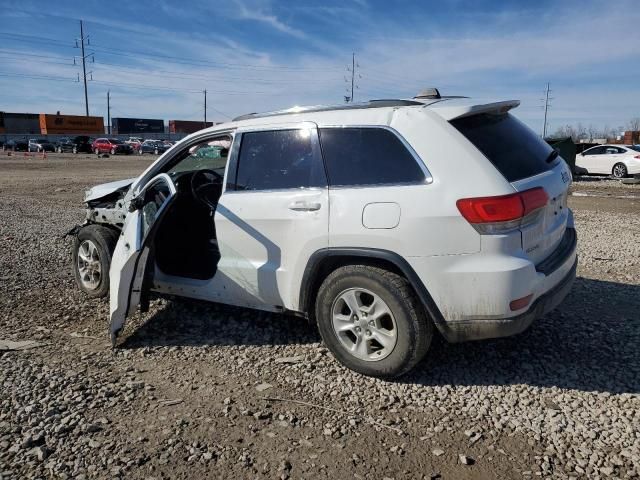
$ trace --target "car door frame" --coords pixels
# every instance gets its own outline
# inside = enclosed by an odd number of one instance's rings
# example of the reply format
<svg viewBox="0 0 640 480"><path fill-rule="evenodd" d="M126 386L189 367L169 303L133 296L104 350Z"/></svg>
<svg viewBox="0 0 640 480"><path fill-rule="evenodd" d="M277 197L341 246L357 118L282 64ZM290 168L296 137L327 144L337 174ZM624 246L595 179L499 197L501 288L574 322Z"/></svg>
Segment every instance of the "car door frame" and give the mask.
<svg viewBox="0 0 640 480"><path fill-rule="evenodd" d="M112 255L109 274L110 282L110 308L109 331L111 342L115 346L118 334L124 326L126 319L134 313L149 286L145 270L150 266L148 261L153 240L158 227L177 195L177 191L172 179L165 173L160 173L149 180L131 200L128 214ZM142 210L145 204L145 196L149 188L161 181L165 182L169 189L169 195L158 209L147 231L143 235L142 228Z"/></svg>
<svg viewBox="0 0 640 480"><path fill-rule="evenodd" d="M276 284L273 291L260 294L260 285L255 285L258 294L242 302L228 302L235 304L240 304L271 311L281 309L298 310L299 304L299 285L302 280L307 262L310 257L317 249L328 248L329 234L329 191L328 180L320 146L318 125L314 122L297 120L285 122L264 123L238 127L235 132L224 180L225 184L219 202L220 209L216 212L216 226L219 244L224 244L225 229L219 221L225 216L235 217L235 221L246 224L243 219L236 215L225 205L225 201L233 197L234 201L244 196L248 197L291 192L291 196L300 195L307 193L311 196L315 194L319 195L321 206L317 209L322 211L319 215L326 213L325 238L323 244L309 253L308 258L298 258L296 263L277 271L286 273L283 278L276 277ZM311 129L314 162L318 162L317 166L321 168L324 181L323 186L253 190L236 190L235 185L237 178L243 134L251 133L284 130L302 130ZM232 273L224 267L230 259L221 249L221 258L219 264L219 271L228 276ZM296 211L294 201L288 205L289 210ZM264 242L269 243L269 239L259 232L254 232L263 237ZM305 206L301 205L300 209L295 213L303 214ZM245 225L250 231L252 226ZM260 275L257 268L256 278ZM269 301L261 301L268 297ZM278 249L283 246L275 245ZM246 273L251 273L248 268Z"/></svg>
<svg viewBox="0 0 640 480"><path fill-rule="evenodd" d="M596 157L601 157L599 156L603 154L594 153L590 154L587 152L594 151L597 149L602 147L601 145L595 146L588 149L584 151L581 155L584 160L580 166L588 171L589 174L596 174L597 165L596 162Z"/></svg>

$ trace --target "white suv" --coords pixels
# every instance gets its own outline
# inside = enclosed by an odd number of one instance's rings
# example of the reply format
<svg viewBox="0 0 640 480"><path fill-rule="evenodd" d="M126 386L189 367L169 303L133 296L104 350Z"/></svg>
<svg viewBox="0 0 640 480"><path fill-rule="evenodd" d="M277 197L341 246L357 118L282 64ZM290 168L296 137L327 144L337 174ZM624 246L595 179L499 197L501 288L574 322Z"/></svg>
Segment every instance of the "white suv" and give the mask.
<svg viewBox="0 0 640 480"><path fill-rule="evenodd" d="M569 291L576 272L576 238L572 214L566 203L571 171L553 149L510 113L517 101L478 104L469 99L442 97L434 90L410 100L386 100L334 107L301 108L259 115L253 114L195 133L175 145L136 179L98 186L86 193L88 209L86 224L75 228L74 270L80 288L96 297L110 292L110 332L113 344L127 317L139 307L146 311L150 291L303 316L316 323L323 339L338 360L355 371L374 376L397 376L411 369L426 353L436 329L450 342L508 336L525 330L533 320L557 306Z"/></svg>

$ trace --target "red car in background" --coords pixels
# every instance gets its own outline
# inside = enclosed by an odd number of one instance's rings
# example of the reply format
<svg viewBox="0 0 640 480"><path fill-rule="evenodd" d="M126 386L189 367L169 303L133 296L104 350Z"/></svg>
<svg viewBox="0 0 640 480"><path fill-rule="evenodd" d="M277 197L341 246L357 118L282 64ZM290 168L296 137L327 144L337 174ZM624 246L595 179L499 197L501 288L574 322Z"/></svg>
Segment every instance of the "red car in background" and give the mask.
<svg viewBox="0 0 640 480"><path fill-rule="evenodd" d="M118 139L110 138L99 138L94 141L92 145L92 149L95 154L108 153L112 155L121 154L130 154L134 153L134 149L129 145Z"/></svg>

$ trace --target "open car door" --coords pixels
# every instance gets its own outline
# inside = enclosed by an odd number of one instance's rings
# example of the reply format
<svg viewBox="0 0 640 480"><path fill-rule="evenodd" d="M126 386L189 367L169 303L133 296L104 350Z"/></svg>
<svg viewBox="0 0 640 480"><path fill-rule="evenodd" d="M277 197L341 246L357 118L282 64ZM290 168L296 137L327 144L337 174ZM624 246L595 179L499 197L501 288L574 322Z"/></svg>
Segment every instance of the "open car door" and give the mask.
<svg viewBox="0 0 640 480"><path fill-rule="evenodd" d="M140 301L143 288L148 288L144 281L145 277L145 270L155 232L162 218L175 198L176 190L174 183L167 174L159 174L148 182L140 192L131 201L128 213L120 236L113 253L110 268L110 314L109 331L112 344L115 347L117 335L124 325L126 317L134 313Z"/></svg>

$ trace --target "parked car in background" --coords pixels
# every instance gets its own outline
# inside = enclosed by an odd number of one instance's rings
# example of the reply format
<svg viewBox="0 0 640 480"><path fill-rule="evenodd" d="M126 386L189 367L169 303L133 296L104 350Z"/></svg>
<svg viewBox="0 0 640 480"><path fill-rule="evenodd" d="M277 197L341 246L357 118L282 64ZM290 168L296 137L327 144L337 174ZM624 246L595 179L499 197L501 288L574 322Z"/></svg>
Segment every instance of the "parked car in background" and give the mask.
<svg viewBox="0 0 640 480"><path fill-rule="evenodd" d="M2 146L3 151L12 151L14 152L21 151L25 152L28 151L28 142L26 139L20 140L11 139L4 143L3 148Z"/></svg>
<svg viewBox="0 0 640 480"><path fill-rule="evenodd" d="M110 294L110 334L114 345L127 317L148 309L150 291L276 312L294 312L315 322L328 349L347 367L367 375L390 377L408 372L427 352L437 330L451 342L510 336L523 331L536 319L557 307L569 292L576 273L577 237L567 199L571 178L570 168L547 143L510 113L519 101L478 102L468 98L441 97L433 88L411 100L392 100L246 115L186 137L136 178L97 186L86 192L86 223L75 228L73 263L77 286L93 297Z"/></svg>
<svg viewBox="0 0 640 480"><path fill-rule="evenodd" d="M578 167L587 174L598 174L611 175L616 178L623 178L629 175L635 175L640 174L640 147L633 145L600 145L588 149L576 156L576 167Z"/></svg>
<svg viewBox="0 0 640 480"><path fill-rule="evenodd" d="M92 139L88 136L77 136L75 137L67 137L59 139L55 144L55 148L58 153L68 152L77 153L92 153Z"/></svg>
<svg viewBox="0 0 640 480"><path fill-rule="evenodd" d="M145 140L141 145L138 151L140 155L147 153L158 155L163 153L168 150L172 146L166 144L162 141L158 140Z"/></svg>
<svg viewBox="0 0 640 480"><path fill-rule="evenodd" d="M93 152L97 154L104 153L108 153L112 155L121 154L131 154L135 152L132 146L118 139L112 138L98 138L93 142L92 147Z"/></svg>
<svg viewBox="0 0 640 480"><path fill-rule="evenodd" d="M131 146L134 150L135 151L139 151L141 144L143 143L144 139L140 137L130 137L123 143L125 143Z"/></svg>
<svg viewBox="0 0 640 480"><path fill-rule="evenodd" d="M37 139L30 139L28 143L28 152L55 152L55 146L52 142L47 139L43 138Z"/></svg>

